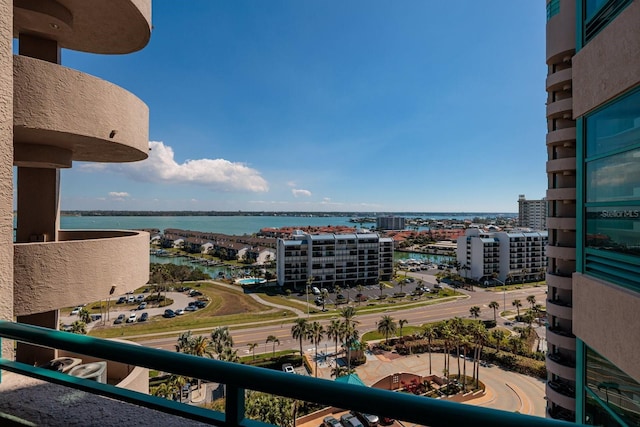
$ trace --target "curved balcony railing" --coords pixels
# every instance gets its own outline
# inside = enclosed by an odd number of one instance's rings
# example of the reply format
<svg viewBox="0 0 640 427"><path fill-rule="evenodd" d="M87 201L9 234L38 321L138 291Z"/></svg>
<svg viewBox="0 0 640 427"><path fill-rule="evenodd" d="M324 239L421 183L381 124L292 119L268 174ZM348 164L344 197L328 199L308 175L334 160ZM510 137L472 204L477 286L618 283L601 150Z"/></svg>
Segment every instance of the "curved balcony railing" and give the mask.
<svg viewBox="0 0 640 427"><path fill-rule="evenodd" d="M128 402L219 426L269 426L265 423L245 418L245 390L249 389L310 402L368 413L376 413L411 423L436 427L456 425L489 425L497 427L519 425L547 427L574 425L565 422L435 399L431 399L407 393L401 393L297 375L202 357L133 345L0 320L0 336L15 340L42 345L175 374L225 384L226 388L225 412L223 413L73 377L5 359L0 359L0 368Z"/></svg>
<svg viewBox="0 0 640 427"><path fill-rule="evenodd" d="M565 230L572 230L572 231L576 230L576 221L575 217L547 217L546 222L548 229Z"/></svg>
<svg viewBox="0 0 640 427"><path fill-rule="evenodd" d="M571 363L572 362L558 354L552 353L547 355L546 368L552 373L557 375L565 379L575 381L576 370L575 367L575 362Z"/></svg>
<svg viewBox="0 0 640 427"><path fill-rule="evenodd" d="M14 299L15 315L19 316L44 312L106 298L113 292L123 293L143 285L148 281L149 255L149 233L140 231L116 230L86 230L70 231L60 230L58 241L14 244Z"/></svg>
<svg viewBox="0 0 640 427"><path fill-rule="evenodd" d="M569 350L576 351L576 340L574 335L569 332L560 329L554 328L548 328L546 332L546 338L549 343L560 347Z"/></svg>
<svg viewBox="0 0 640 427"><path fill-rule="evenodd" d="M21 166L38 167L38 161L49 156L38 156L32 160L31 155L44 147L70 153L71 161L130 162L146 159L148 155L148 108L141 100L129 92L111 83L84 73L55 64L32 58L18 55L13 57L14 69L14 141L16 148L15 164Z"/></svg>
<svg viewBox="0 0 640 427"><path fill-rule="evenodd" d="M575 146L576 138L576 127L567 127L569 128L558 129L547 133L546 140L546 145L568 145Z"/></svg>
<svg viewBox="0 0 640 427"><path fill-rule="evenodd" d="M576 260L576 248L574 247L562 246L558 244L550 244L546 247L546 255L551 258L555 258L565 260Z"/></svg>
<svg viewBox="0 0 640 427"><path fill-rule="evenodd" d="M548 92L555 91L563 90L567 90L571 88L572 78L572 68L566 68L549 75L546 80L546 89Z"/></svg>
<svg viewBox="0 0 640 427"><path fill-rule="evenodd" d="M573 104L573 98L568 98L549 103L547 106L546 114L548 119L553 118L571 118L572 114Z"/></svg>
<svg viewBox="0 0 640 427"><path fill-rule="evenodd" d="M548 189L546 195L547 193L547 200L551 200L574 201L576 200L576 190L574 186L569 188L560 188Z"/></svg>
<svg viewBox="0 0 640 427"><path fill-rule="evenodd" d="M547 161L546 166L547 173L575 173L576 169L576 157L566 157L568 158L563 158L551 160Z"/></svg>
<svg viewBox="0 0 640 427"><path fill-rule="evenodd" d="M556 300L547 300L547 313L560 318L565 319L572 320L572 309L571 305L562 301Z"/></svg>

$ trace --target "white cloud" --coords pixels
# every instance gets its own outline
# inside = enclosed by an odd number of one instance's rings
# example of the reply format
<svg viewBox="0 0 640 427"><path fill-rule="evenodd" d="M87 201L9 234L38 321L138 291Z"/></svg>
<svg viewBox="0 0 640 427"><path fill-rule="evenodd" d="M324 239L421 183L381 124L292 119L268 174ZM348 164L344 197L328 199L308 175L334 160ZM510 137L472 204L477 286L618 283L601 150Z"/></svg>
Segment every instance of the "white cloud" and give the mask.
<svg viewBox="0 0 640 427"><path fill-rule="evenodd" d="M287 181L287 186L291 187L295 187L297 186L295 182L293 181L289 181L288 183Z"/></svg>
<svg viewBox="0 0 640 427"><path fill-rule="evenodd" d="M109 192L109 196L111 197L122 198L130 197L130 194L126 192Z"/></svg>
<svg viewBox="0 0 640 427"><path fill-rule="evenodd" d="M291 190L294 197L305 196L305 197L309 197L313 194L308 190L302 189L296 189L294 188Z"/></svg>
<svg viewBox="0 0 640 427"><path fill-rule="evenodd" d="M149 158L143 161L126 164L109 165L109 166L90 164L82 165L82 169L88 171L101 171L107 169L122 173L136 180L157 183L193 184L202 186L214 191L237 191L264 192L268 191L268 184L258 171L249 167L245 164L221 159L205 159L187 160L182 163L176 163L173 148L161 142L150 141L150 147Z"/></svg>

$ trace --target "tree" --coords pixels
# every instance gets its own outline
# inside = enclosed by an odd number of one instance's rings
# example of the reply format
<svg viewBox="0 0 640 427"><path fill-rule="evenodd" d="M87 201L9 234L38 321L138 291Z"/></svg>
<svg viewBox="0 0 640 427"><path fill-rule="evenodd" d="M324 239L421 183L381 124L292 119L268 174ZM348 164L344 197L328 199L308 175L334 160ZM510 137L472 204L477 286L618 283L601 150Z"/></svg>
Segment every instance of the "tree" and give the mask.
<svg viewBox="0 0 640 427"><path fill-rule="evenodd" d="M356 287L358 294L361 294L364 288L361 284L357 284ZM359 304L360 306L362 298L361 297L357 297L358 306Z"/></svg>
<svg viewBox="0 0 640 427"><path fill-rule="evenodd" d="M307 320L303 318L299 318L294 321L293 327L292 325L291 329L292 337L299 341L300 352L301 358L303 355L302 342L307 336L309 328L309 324Z"/></svg>
<svg viewBox="0 0 640 427"><path fill-rule="evenodd" d="M533 313L536 302L536 300L535 295L530 295L526 297L527 302L531 305L531 310Z"/></svg>
<svg viewBox="0 0 640 427"><path fill-rule="evenodd" d="M317 349L318 345L324 336L324 328L319 322L315 321L309 325L307 332L307 336L314 345L315 351L315 376L317 379L317 368L318 358Z"/></svg>
<svg viewBox="0 0 640 427"><path fill-rule="evenodd" d="M515 308L516 306L517 314L517 318L518 320L520 316L519 311L520 307L522 307L522 304L520 300L518 299L516 299L512 301L512 304Z"/></svg>
<svg viewBox="0 0 640 427"><path fill-rule="evenodd" d="M87 334L86 327L86 323L80 320L79 320L72 322L69 332L76 334L80 334L85 335Z"/></svg>
<svg viewBox="0 0 640 427"><path fill-rule="evenodd" d="M222 360L232 361L227 358L231 357L233 359L233 355L232 348L234 344L228 326L220 327L214 329L211 333L211 344L214 352L218 354L218 358Z"/></svg>
<svg viewBox="0 0 640 427"><path fill-rule="evenodd" d="M496 317L497 311L500 307L499 303L495 301L491 301L488 305L489 308L493 309L494 317L494 322L497 322L497 315Z"/></svg>
<svg viewBox="0 0 640 427"><path fill-rule="evenodd" d="M475 319L477 319L479 317L480 313L481 310L479 306L473 306L469 309L471 316Z"/></svg>
<svg viewBox="0 0 640 427"><path fill-rule="evenodd" d="M329 296L329 293L327 289L326 288L322 288L321 293L322 291L322 310L324 313L325 309L325 303Z"/></svg>
<svg viewBox="0 0 640 427"><path fill-rule="evenodd" d="M389 335L394 334L396 331L397 327L396 323L392 317L386 314L377 324L377 331L385 336L385 340L388 345L389 342Z"/></svg>
<svg viewBox="0 0 640 427"><path fill-rule="evenodd" d="M251 351L253 356L253 360L255 360L255 351L256 347L260 344L256 343L249 343L248 345L249 351Z"/></svg>
<svg viewBox="0 0 640 427"><path fill-rule="evenodd" d="M429 324L422 327L422 336L427 340L429 360L429 375L433 374L432 373L432 362L431 345L432 341L436 336L436 330L433 325Z"/></svg>
<svg viewBox="0 0 640 427"><path fill-rule="evenodd" d="M279 345L280 343L279 339L275 336L273 335L269 335L266 339L265 343L269 343L269 342L273 343L273 356L275 356L275 348L276 344Z"/></svg>
<svg viewBox="0 0 640 427"><path fill-rule="evenodd" d="M351 372L351 359L350 361L352 343L358 340L359 336L359 332L355 326L359 323L354 319L356 312L354 307L349 306L343 308L340 312L341 317L345 320L341 324L341 332L344 340L344 344L346 348L347 352L347 357L348 371Z"/></svg>
<svg viewBox="0 0 640 427"><path fill-rule="evenodd" d="M382 297L383 291L385 287L385 285L381 280L378 284L380 292L380 300Z"/></svg>
<svg viewBox="0 0 640 427"><path fill-rule="evenodd" d="M338 341L342 339L342 331L341 322L336 319L332 319L329 324L327 328L327 337L330 339L334 339L335 345L335 352L337 357L338 349Z"/></svg>
<svg viewBox="0 0 640 427"><path fill-rule="evenodd" d="M492 338L496 341L496 345L498 353L499 353L501 349L501 345L506 336L506 334L503 330L499 329L494 329L491 334Z"/></svg>
<svg viewBox="0 0 640 427"><path fill-rule="evenodd" d="M80 321L84 322L86 324L91 323L92 320L89 311L85 308L83 307L78 313L78 317Z"/></svg>
<svg viewBox="0 0 640 427"><path fill-rule="evenodd" d="M402 340L403 336L403 328L408 322L408 320L406 319L401 319L398 321L400 332L400 337Z"/></svg>

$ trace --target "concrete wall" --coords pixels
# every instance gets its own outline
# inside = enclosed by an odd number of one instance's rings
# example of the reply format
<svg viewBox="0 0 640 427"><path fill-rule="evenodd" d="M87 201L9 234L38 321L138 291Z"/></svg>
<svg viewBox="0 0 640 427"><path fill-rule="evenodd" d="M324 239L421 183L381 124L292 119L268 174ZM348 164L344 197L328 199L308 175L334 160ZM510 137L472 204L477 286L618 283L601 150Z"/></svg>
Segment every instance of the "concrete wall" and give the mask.
<svg viewBox="0 0 640 427"><path fill-rule="evenodd" d="M560 5L560 12L548 21L546 27L546 62L549 63L557 62L558 57L562 57L568 54L571 55L575 49L575 0L561 0ZM547 0L547 4L551 1Z"/></svg>
<svg viewBox="0 0 640 427"><path fill-rule="evenodd" d="M0 319L13 321L13 175L13 92L12 27L13 23L12 0L0 0ZM2 356L12 358L12 343L7 340L3 340Z"/></svg>
<svg viewBox="0 0 640 427"><path fill-rule="evenodd" d="M605 28L581 50L573 57L573 79L574 87L581 88L573 93L573 117L581 116L611 99L630 88L640 84L640 38L638 28L640 21L640 2L634 1L610 24Z"/></svg>
<svg viewBox="0 0 640 427"><path fill-rule="evenodd" d="M636 338L640 337L640 317L637 313L640 306L640 294L603 281L574 272L573 279L573 322L574 334L579 337L588 345L636 380L640 382L640 366L637 362L636 355L640 354L640 341Z"/></svg>

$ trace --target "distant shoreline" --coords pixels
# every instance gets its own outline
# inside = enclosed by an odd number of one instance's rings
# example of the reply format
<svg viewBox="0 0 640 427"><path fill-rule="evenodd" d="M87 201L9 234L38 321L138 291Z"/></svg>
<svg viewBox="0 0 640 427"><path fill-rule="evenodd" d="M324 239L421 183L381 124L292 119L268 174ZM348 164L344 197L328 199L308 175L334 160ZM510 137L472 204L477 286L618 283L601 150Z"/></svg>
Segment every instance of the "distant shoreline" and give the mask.
<svg viewBox="0 0 640 427"><path fill-rule="evenodd" d="M428 218L432 216L471 217L491 218L504 217L510 218L517 217L517 213L509 212L505 213L497 212L307 212L289 211L285 212L267 211L123 211L83 210L66 210L61 212L62 216L138 216L142 217L155 216L177 217L178 216L262 216L285 217L356 217L354 218L385 216L422 217Z"/></svg>

